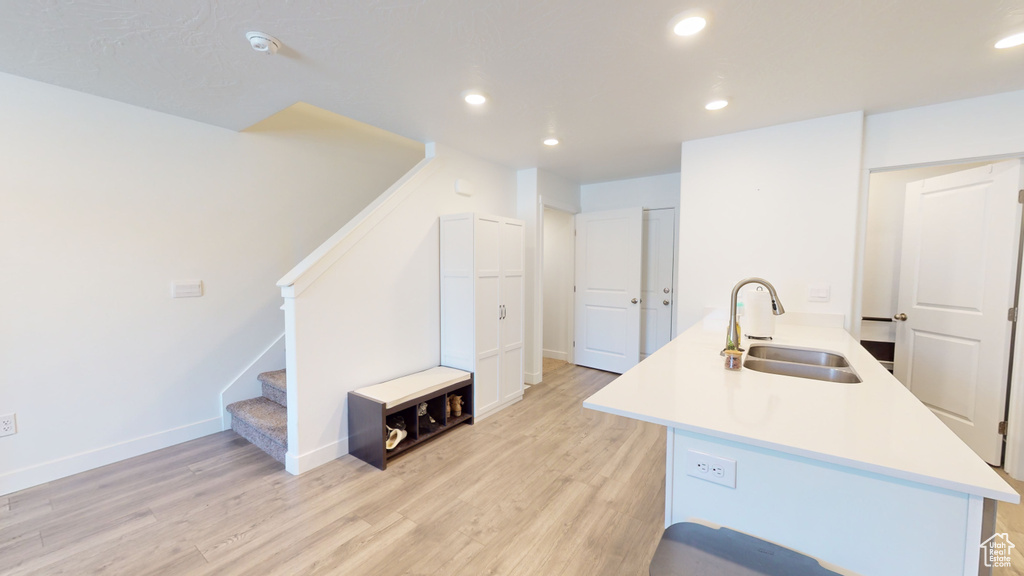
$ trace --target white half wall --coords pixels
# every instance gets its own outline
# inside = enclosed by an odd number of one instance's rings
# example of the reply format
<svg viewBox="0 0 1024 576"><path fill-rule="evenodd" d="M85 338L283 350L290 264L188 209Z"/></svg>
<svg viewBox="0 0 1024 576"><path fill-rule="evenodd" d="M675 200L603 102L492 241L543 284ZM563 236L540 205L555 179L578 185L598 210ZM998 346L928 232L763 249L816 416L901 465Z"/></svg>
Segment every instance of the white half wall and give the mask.
<svg viewBox="0 0 1024 576"><path fill-rule="evenodd" d="M240 133L1 73L0 125L5 136L0 140L0 271L0 367L0 413L17 412L18 434L0 439L0 495L221 430L221 392L283 333L283 317L276 280L423 157L423 145L300 103ZM170 299L171 281L202 279L205 293L200 298Z"/></svg>
<svg viewBox="0 0 1024 576"><path fill-rule="evenodd" d="M863 115L857 112L682 143L676 326L681 332L699 320L705 307L727 308L732 286L743 277L761 276L774 284L788 312L844 314L849 328L860 186ZM808 302L809 288L814 285L829 286L831 293L829 303Z"/></svg>
<svg viewBox="0 0 1024 576"><path fill-rule="evenodd" d="M404 200L367 232L304 290L285 300L286 313L295 320L295 342L288 341L289 371L295 370L297 387L289 390L289 430L288 471L299 474L348 452L347 393L352 390L437 366L440 360L439 216L452 213L477 212L510 217L516 217L517 172L437 144L435 154L425 174L410 181L416 184ZM455 194L454 182L458 179L471 183L474 194L468 197Z"/></svg>
<svg viewBox="0 0 1024 576"><path fill-rule="evenodd" d="M574 239L574 219L572 213L545 207L543 215L543 357L569 361L570 354L572 330L570 323L573 300L573 288L575 260Z"/></svg>

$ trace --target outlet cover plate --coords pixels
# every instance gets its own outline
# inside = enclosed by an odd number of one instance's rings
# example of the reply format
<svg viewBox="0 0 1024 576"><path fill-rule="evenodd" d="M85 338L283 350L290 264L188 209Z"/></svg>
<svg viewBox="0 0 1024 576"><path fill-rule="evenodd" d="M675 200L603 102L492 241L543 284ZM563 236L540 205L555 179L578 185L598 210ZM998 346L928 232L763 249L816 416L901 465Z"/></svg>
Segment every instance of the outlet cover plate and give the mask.
<svg viewBox="0 0 1024 576"><path fill-rule="evenodd" d="M686 474L694 477L731 488L736 488L736 461L731 459L719 457L694 450L687 449L686 458Z"/></svg>
<svg viewBox="0 0 1024 576"><path fill-rule="evenodd" d="M0 437L12 435L16 433L16 417L14 413L9 414L0 415Z"/></svg>

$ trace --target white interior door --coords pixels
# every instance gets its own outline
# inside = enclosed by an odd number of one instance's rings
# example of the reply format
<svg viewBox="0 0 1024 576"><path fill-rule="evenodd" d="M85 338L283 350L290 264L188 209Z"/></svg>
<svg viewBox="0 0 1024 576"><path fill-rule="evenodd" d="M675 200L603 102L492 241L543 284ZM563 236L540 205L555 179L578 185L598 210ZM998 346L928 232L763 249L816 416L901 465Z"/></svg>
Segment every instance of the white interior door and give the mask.
<svg viewBox="0 0 1024 576"><path fill-rule="evenodd" d="M674 273L674 233L675 209L643 210L643 270L641 291L642 297L640 356L641 360L652 354L671 340L671 326L674 297L673 285Z"/></svg>
<svg viewBox="0 0 1024 576"><path fill-rule="evenodd" d="M1008 311L1013 305L1020 210L1017 200L1021 182L1020 161L1013 160L907 184L902 247L894 375L985 460L994 465L1001 464L1002 438L997 426L1004 416L1012 323L1008 319Z"/></svg>
<svg viewBox="0 0 1024 576"><path fill-rule="evenodd" d="M576 227L575 360L577 364L621 374L639 362L642 235L642 209L638 207L633 209L576 214Z"/></svg>

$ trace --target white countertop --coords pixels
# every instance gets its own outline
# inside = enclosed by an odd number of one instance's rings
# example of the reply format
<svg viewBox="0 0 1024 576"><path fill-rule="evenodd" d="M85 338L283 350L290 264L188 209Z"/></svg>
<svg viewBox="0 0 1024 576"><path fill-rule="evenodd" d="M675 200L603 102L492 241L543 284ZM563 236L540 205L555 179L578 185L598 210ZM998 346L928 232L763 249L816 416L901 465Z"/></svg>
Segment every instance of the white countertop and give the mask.
<svg viewBox="0 0 1024 576"><path fill-rule="evenodd" d="M725 342L725 331L697 324L586 400L583 407L685 430L946 489L1013 503L1020 502L1018 494L842 328L778 325L772 344L838 352L846 357L863 382L858 384L842 384L756 372L745 368L739 371L725 370L720 352Z"/></svg>

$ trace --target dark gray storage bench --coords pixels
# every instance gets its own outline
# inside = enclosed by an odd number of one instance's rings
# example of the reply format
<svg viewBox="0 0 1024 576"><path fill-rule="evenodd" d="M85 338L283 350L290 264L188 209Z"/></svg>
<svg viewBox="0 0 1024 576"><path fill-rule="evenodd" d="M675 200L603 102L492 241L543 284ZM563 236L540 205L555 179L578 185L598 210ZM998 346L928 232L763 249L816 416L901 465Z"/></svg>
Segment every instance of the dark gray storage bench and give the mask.
<svg viewBox="0 0 1024 576"><path fill-rule="evenodd" d="M382 470L386 469L387 462L410 449L434 438L463 423L473 424L473 373L448 367L441 366L379 384L362 388L348 393L348 411L349 453L358 458ZM385 445L387 434L386 421L392 415L400 415L404 421L408 435L393 450L386 450ZM421 432L417 406L424 402L428 404L427 410L437 423L436 431ZM445 406L450 395L462 396L463 402L461 416L446 416Z"/></svg>

